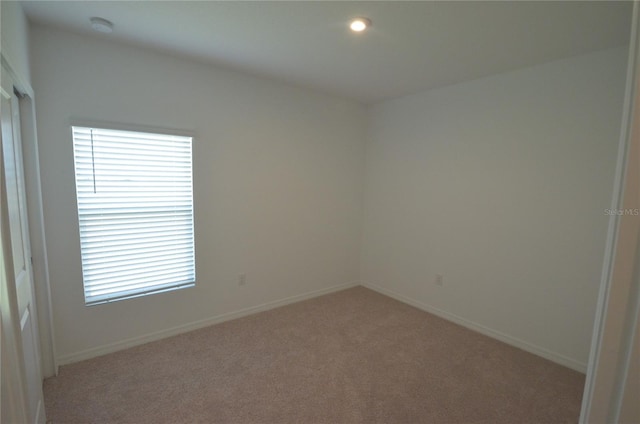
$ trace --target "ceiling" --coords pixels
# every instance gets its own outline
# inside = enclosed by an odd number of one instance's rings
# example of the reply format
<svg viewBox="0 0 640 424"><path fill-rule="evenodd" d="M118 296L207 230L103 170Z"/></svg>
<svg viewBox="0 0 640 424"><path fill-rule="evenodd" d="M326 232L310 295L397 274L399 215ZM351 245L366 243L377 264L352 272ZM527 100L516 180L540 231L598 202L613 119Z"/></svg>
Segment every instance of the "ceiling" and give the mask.
<svg viewBox="0 0 640 424"><path fill-rule="evenodd" d="M370 103L592 51L627 44L630 34L632 2L628 1L496 1L445 2L423 1L288 1L88 1L78 2L56 1L22 1L23 7L30 21L160 50L220 66ZM366 15L374 24L366 33L354 34L347 29L349 18ZM115 23L113 34L99 34L91 31L89 17L103 17Z"/></svg>

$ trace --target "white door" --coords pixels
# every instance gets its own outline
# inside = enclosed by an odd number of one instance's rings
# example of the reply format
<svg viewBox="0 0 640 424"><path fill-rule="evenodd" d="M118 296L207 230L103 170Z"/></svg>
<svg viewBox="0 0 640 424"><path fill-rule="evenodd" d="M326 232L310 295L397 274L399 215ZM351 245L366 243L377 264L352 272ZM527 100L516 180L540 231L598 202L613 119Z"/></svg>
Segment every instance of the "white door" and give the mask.
<svg viewBox="0 0 640 424"><path fill-rule="evenodd" d="M22 363L17 351L17 337L18 319L15 295L9 292L15 287L8 285L4 257L3 243L0 243L0 360L1 364L0 371L1 386L0 391L0 423L14 423L27 422L26 416L27 412L25 391L24 393L21 376L23 370L17 365ZM0 171L0 187L4 186L4 174ZM0 222L6 212L0 207ZM4 230L0 225L0 241L2 240ZM3 164L0 160L0 170Z"/></svg>
<svg viewBox="0 0 640 424"><path fill-rule="evenodd" d="M24 392L26 396L28 423L44 423L45 419L40 358L39 341L30 252L23 165L20 132L20 123L18 99L13 90L13 84L7 72L2 72L1 91L1 117L0 122L1 130L4 176L3 199L7 202L3 207L6 214L2 213L3 231L7 229L9 234L3 234L10 246L5 245L5 257L11 258L9 263L5 263L5 272L8 279L7 283L16 289L9 291L9 296L14 295L19 328L17 332L17 347L19 366L23 371L21 376L24 381Z"/></svg>

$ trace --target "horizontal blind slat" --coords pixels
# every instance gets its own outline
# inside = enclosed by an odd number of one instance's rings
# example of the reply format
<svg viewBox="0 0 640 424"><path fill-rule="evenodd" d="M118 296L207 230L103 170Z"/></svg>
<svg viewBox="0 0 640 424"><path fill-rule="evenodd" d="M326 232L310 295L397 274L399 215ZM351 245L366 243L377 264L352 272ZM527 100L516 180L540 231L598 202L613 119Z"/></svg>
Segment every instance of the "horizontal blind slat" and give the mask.
<svg viewBox="0 0 640 424"><path fill-rule="evenodd" d="M115 246L94 248L87 252L83 257L83 262L88 266L99 263L117 262L121 256L130 256L141 257L146 254L155 256L159 255L164 251L175 251L180 250L181 252L193 254L194 250L192 244L178 241L172 243L170 242L155 245L143 245L138 248L132 247L128 249L124 253L120 246Z"/></svg>
<svg viewBox="0 0 640 424"><path fill-rule="evenodd" d="M104 292L109 291L114 292L126 290L130 290L135 287L146 288L153 286L159 286L165 284L181 284L191 282L191 276L183 273L171 273L152 279L148 278L138 279L126 279L112 282L109 284L101 284L98 286L92 286L90 282L87 285L87 289L93 292Z"/></svg>
<svg viewBox="0 0 640 424"><path fill-rule="evenodd" d="M193 287L195 283L187 282L182 283L170 284L164 284L157 286L141 287L137 287L133 290L122 290L117 293L97 294L93 294L91 301L87 302L88 305L99 304L124 299L133 298L150 294L160 293L182 288Z"/></svg>
<svg viewBox="0 0 640 424"><path fill-rule="evenodd" d="M131 284L127 287L117 286L119 287L110 287L90 288L86 290L91 292L92 296L103 296L106 294L111 293L111 297L122 296L120 295L126 294L130 295L136 292L155 291L167 288L178 286L193 285L193 280L189 279L178 279L172 276L172 283L167 279L151 282Z"/></svg>
<svg viewBox="0 0 640 424"><path fill-rule="evenodd" d="M191 260L193 256L193 252L185 252L178 254L143 256L137 256L129 258L121 258L118 260L106 261L102 261L96 264L88 263L85 269L86 273L97 274L104 272L112 271L115 269L121 270L139 266L144 263L149 264L158 263L163 264L167 263L176 264Z"/></svg>
<svg viewBox="0 0 640 424"><path fill-rule="evenodd" d="M104 252L107 248L116 247L124 251L132 251L136 249L143 249L147 247L157 247L173 245L174 249L190 245L193 234L189 233L187 234L176 234L164 237L163 236L145 237L138 239L134 237L129 238L123 237L115 237L107 238L103 237L98 240L92 240L85 237L81 242L82 247L89 253L100 252Z"/></svg>
<svg viewBox="0 0 640 424"><path fill-rule="evenodd" d="M132 269L102 273L88 273L86 276L90 286L92 281L99 281L99 285L112 285L116 283L130 284L136 281L141 281L143 282L152 281L157 277L166 277L169 275L176 275L189 276L190 274L188 261L184 261L183 266L175 265L159 266L151 268L147 267L143 268L139 267ZM149 269L153 269L151 272Z"/></svg>

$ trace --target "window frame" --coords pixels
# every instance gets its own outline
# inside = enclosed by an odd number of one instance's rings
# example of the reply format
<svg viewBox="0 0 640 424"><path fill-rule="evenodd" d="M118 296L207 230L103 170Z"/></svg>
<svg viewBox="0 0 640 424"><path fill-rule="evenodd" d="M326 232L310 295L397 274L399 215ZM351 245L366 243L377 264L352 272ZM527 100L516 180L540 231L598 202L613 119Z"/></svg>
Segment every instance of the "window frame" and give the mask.
<svg viewBox="0 0 640 424"><path fill-rule="evenodd" d="M194 132L186 130L126 124L100 121L92 121L71 119L69 123L69 131L71 143L73 167L75 208L79 241L81 243L81 236L80 207L78 195L78 175L76 171L76 156L74 134L74 127L87 128L114 131L146 133L163 136L173 136L190 138L190 172L191 194L191 220L193 261L192 266L193 281L159 288L122 295L117 294L98 300L88 300L85 284L85 264L81 246L80 250L80 264L82 275L82 287L85 306L93 306L100 305L157 294L195 287L197 279L196 267L195 204L194 154L193 154L196 138Z"/></svg>

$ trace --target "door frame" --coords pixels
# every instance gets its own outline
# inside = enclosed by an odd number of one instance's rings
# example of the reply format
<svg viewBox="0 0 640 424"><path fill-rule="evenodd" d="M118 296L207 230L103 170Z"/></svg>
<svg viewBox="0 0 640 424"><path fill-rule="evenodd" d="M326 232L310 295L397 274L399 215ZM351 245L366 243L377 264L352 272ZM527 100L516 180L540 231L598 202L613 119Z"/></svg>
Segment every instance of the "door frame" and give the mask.
<svg viewBox="0 0 640 424"><path fill-rule="evenodd" d="M13 81L13 87L19 97L20 126L24 171L26 199L28 214L29 241L31 247L33 284L36 301L36 314L38 319L41 372L43 378L54 376L58 373L53 315L44 223L36 125L35 100L34 92L30 84L15 71L7 57L0 51L0 79L4 73Z"/></svg>
<svg viewBox="0 0 640 424"><path fill-rule="evenodd" d="M618 422L620 415L629 368L640 306L638 271L640 265L637 253L640 248L640 240L637 235L639 216L612 214L609 220L601 282L597 305L580 417L580 424ZM625 93L611 208L616 211L636 207L640 183L634 178L639 162L638 153L640 136L640 2L634 0ZM628 203L632 198L635 203Z"/></svg>
<svg viewBox="0 0 640 424"><path fill-rule="evenodd" d="M4 156L3 149L0 149L0 300L3 309L0 315L0 341L2 352L0 375L2 382L2 401L7 403L2 404L1 416L13 422L26 422L28 415L28 401L26 389L26 377L22 352L22 344L18 336L21 331L20 319L18 310L16 289L13 274L13 261L7 214L4 165ZM11 87L6 88L0 83L0 96L11 98L12 92Z"/></svg>
<svg viewBox="0 0 640 424"><path fill-rule="evenodd" d="M38 316L38 323L40 334L40 355L42 363L42 377L49 377L58 374L58 366L55 353L55 339L47 254L43 210L36 123L35 105L34 98L26 92L20 92L19 106L21 121L22 152L23 156L26 199L28 215L29 236L32 258L32 269Z"/></svg>

